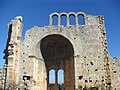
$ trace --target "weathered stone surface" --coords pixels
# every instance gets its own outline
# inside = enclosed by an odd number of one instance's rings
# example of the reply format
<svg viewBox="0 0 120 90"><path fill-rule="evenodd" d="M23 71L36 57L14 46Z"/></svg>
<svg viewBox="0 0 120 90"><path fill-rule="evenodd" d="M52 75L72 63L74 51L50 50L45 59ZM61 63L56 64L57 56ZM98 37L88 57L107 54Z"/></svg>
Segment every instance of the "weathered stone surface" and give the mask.
<svg viewBox="0 0 120 90"><path fill-rule="evenodd" d="M58 77L57 79L57 74L58 70L62 69L64 72L64 84L62 85L65 90L78 90L82 88L89 88L89 90L97 90L97 88L100 90L119 90L120 88L120 81L119 79L120 75L119 71L120 61L116 59L111 59L107 47L106 32L104 24L104 17L102 16L98 16L86 15L85 13L81 12L75 13L73 12L67 13L64 12L59 14L58 13L54 13L50 15L50 21L49 26L42 27L38 27L36 26L27 31L26 30L25 38L22 42L22 17L18 17L13 20L8 24L9 28L9 32L5 51L5 57L6 61L5 65L5 86L7 89L11 85L10 83L14 84L15 89L21 88L22 89L26 88L30 90L58 90L59 84L57 83ZM55 72L55 84L49 84L49 72L52 68ZM74 25L70 25L69 15L74 15L75 17L76 24ZM60 19L63 15L67 17L66 19L67 23L66 26L61 25L61 19ZM80 15L82 15L84 19L84 25L79 25L79 21L77 17ZM52 25L53 20L51 19L55 16L59 17L58 18L58 25L56 26ZM28 80L23 79L25 76Z"/></svg>

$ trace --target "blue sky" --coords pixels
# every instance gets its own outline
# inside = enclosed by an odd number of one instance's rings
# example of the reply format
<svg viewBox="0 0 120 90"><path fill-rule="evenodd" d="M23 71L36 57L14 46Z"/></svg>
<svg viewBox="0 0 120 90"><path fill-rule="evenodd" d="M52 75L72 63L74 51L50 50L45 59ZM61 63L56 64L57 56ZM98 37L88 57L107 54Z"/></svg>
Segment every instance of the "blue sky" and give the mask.
<svg viewBox="0 0 120 90"><path fill-rule="evenodd" d="M23 25L24 23L23 32L23 37L26 31L34 26L47 26L49 22L49 14L51 14L53 12L59 12L57 13L64 12L69 12L74 11L72 12L77 12L81 11L87 13L85 14L98 15L103 15L105 18L105 22L107 34L108 46L110 54L113 57L118 56L116 57L120 57L120 50L119 45L120 47L120 40L119 42L120 36L120 0L0 0L0 42L0 66L1 68L4 62L4 61L2 57L4 56L3 51L5 47L6 43L7 35L7 29L8 31L7 25L13 18L19 15L23 16Z"/></svg>

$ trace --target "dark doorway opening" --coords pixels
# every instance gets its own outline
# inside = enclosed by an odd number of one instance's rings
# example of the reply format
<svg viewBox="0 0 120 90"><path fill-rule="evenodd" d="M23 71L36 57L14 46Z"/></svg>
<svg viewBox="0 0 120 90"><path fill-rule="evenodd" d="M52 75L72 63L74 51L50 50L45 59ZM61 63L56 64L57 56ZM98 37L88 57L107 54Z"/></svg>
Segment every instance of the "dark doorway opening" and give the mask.
<svg viewBox="0 0 120 90"><path fill-rule="evenodd" d="M60 89L65 90L63 89L68 90L74 90L75 83L73 82L75 82L74 78L75 80L74 71L74 51L73 47L71 43L68 39L61 35L55 34L51 34L53 35L49 35L43 38L41 41L40 47L41 53L43 57L45 63L47 76L47 86L48 90L62 90ZM50 71L53 70L53 77L50 76ZM53 78L53 81L52 79L50 83L50 78ZM52 82L54 83L51 83Z"/></svg>

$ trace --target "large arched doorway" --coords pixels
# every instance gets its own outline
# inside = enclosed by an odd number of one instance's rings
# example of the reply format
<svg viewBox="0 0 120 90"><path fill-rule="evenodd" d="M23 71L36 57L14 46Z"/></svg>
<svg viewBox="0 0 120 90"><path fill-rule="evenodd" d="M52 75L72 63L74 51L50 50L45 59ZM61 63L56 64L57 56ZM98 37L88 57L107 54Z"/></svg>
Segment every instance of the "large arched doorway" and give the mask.
<svg viewBox="0 0 120 90"><path fill-rule="evenodd" d="M63 86L63 90L74 90L75 79L74 66L74 50L72 45L68 39L61 35L55 34L51 34L53 35L49 35L45 37L41 40L40 49L41 49L41 53L43 57L45 63L47 76L47 84L48 90L59 90L58 75L58 70L61 69L63 70L64 74L64 82L62 86ZM49 82L49 77L50 79L49 71L51 70L55 70L53 77L55 77L55 83L50 83ZM60 76L59 74L59 78L60 80ZM52 82L52 80L50 81Z"/></svg>

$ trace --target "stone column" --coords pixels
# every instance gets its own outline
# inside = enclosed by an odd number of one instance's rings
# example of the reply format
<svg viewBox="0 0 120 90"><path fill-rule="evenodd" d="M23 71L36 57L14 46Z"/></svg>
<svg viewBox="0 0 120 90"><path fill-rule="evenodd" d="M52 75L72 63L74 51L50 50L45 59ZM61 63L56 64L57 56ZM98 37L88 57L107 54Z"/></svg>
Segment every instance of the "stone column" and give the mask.
<svg viewBox="0 0 120 90"><path fill-rule="evenodd" d="M50 17L49 20L49 25L52 26L52 17Z"/></svg>
<svg viewBox="0 0 120 90"><path fill-rule="evenodd" d="M69 16L67 16L67 26L69 26Z"/></svg>
<svg viewBox="0 0 120 90"><path fill-rule="evenodd" d="M59 83L58 82L58 74L57 73L58 71L56 69L55 74L55 84Z"/></svg>
<svg viewBox="0 0 120 90"><path fill-rule="evenodd" d="M76 26L79 25L78 22L78 18L79 17L75 16L76 24Z"/></svg>
<svg viewBox="0 0 120 90"><path fill-rule="evenodd" d="M58 26L62 25L61 24L60 16L58 16Z"/></svg>
<svg viewBox="0 0 120 90"><path fill-rule="evenodd" d="M55 90L58 90L58 78L57 69L55 72Z"/></svg>

